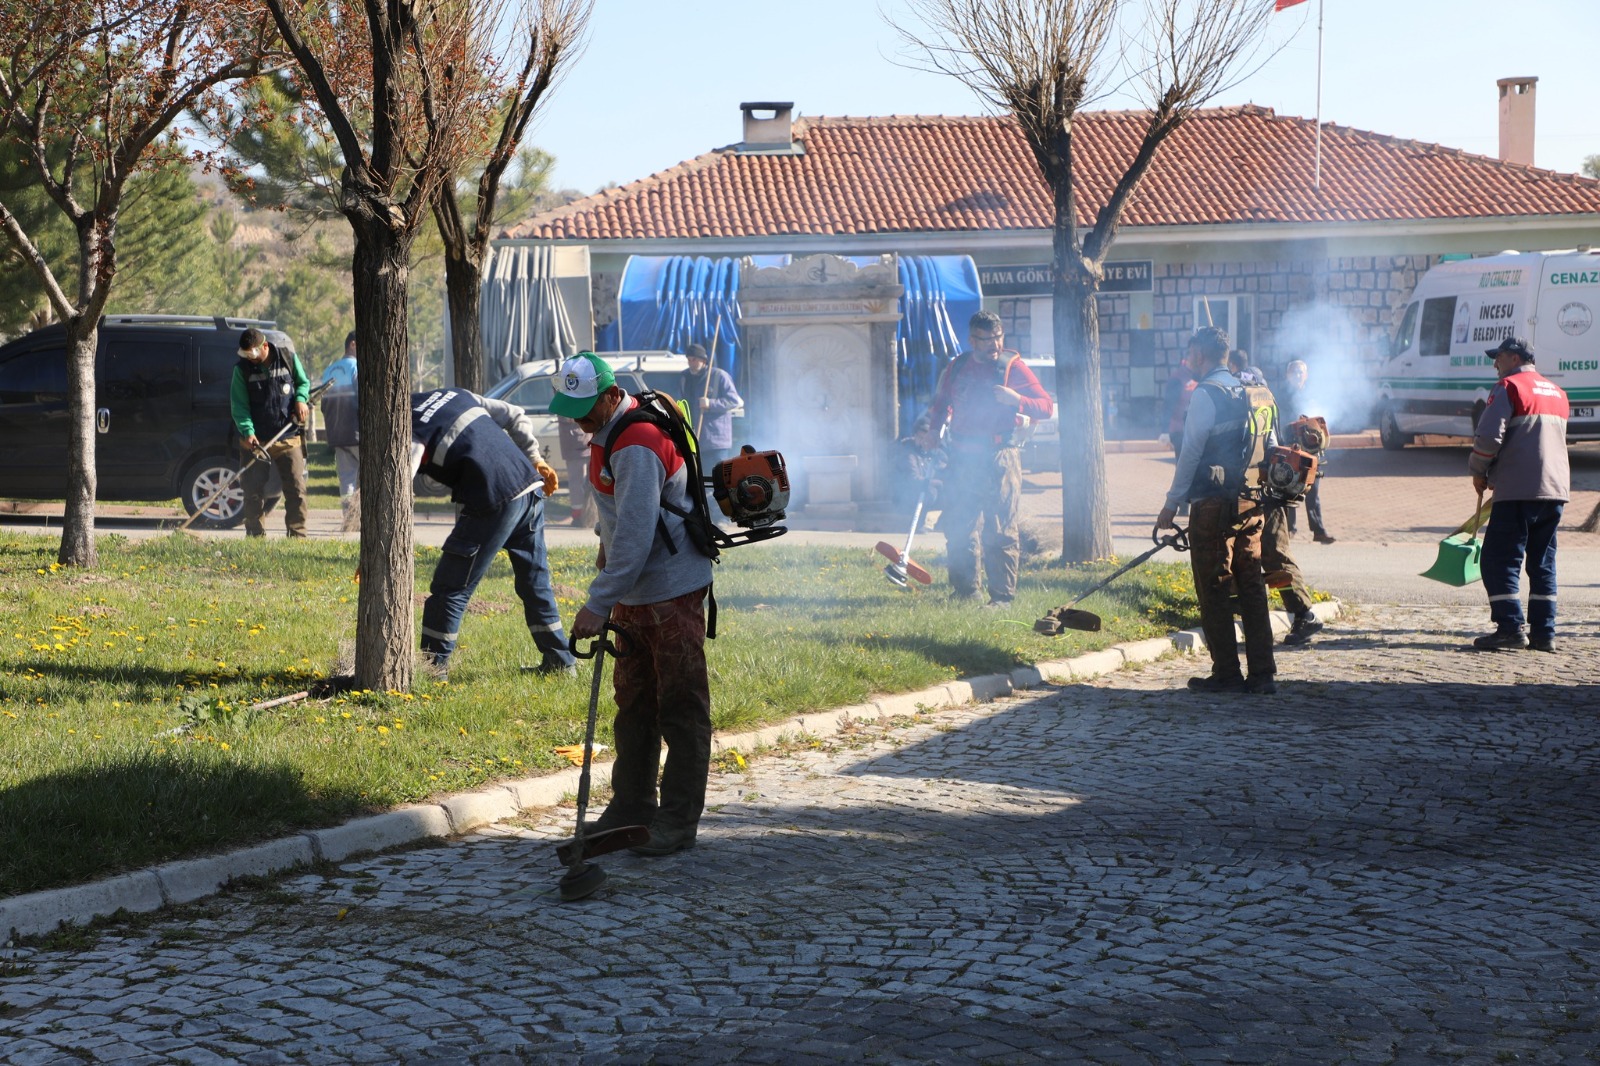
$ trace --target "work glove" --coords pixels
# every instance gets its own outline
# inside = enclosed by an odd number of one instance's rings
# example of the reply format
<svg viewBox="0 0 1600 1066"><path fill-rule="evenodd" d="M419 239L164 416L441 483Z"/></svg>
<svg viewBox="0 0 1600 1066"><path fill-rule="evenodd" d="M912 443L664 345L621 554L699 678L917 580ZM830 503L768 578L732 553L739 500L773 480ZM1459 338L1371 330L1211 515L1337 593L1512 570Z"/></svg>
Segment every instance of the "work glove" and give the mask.
<svg viewBox="0 0 1600 1066"><path fill-rule="evenodd" d="M543 479L545 497L553 496L559 488L560 483L557 471L541 459L536 465L536 470Z"/></svg>

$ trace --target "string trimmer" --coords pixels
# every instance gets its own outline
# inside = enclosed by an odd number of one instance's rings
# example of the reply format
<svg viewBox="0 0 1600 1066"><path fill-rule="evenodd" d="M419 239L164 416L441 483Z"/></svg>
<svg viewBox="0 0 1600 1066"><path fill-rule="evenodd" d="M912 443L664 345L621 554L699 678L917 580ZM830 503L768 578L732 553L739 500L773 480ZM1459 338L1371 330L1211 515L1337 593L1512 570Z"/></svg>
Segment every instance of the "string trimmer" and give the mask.
<svg viewBox="0 0 1600 1066"><path fill-rule="evenodd" d="M899 551L887 541L879 541L874 550L890 560L884 571L888 580L900 588L908 588L907 578L914 580L923 585L931 585L932 578L928 571L911 560L910 553L912 544L921 524L924 511L939 464L938 453L934 452L920 458L926 465L927 472L922 481L922 488L917 500L904 548Z"/></svg>
<svg viewBox="0 0 1600 1066"><path fill-rule="evenodd" d="M599 701L603 677L605 652L620 657L626 654L628 643L626 631L608 622L587 650L580 649L576 638L569 640L569 648L577 658L593 658L594 662L583 749L583 757L577 800L577 818L574 838L555 847L557 858L569 868L559 881L560 898L564 901L575 901L593 894L605 881L605 871L586 860L608 853L646 843L649 838L649 828L641 825L627 826L596 832L586 830L585 823L591 784L591 771ZM608 631L622 638L622 648L607 639Z"/></svg>
<svg viewBox="0 0 1600 1066"><path fill-rule="evenodd" d="M1180 552L1189 550L1187 529L1175 528L1173 532L1154 539L1155 546L1130 561L1102 581L1082 593L1071 602L1048 612L1034 623L1035 631L1047 636L1055 636L1066 630L1096 632L1102 629L1102 619L1094 613L1076 609L1076 605L1105 588L1118 578L1147 561L1160 551L1169 546Z"/></svg>
<svg viewBox="0 0 1600 1066"><path fill-rule="evenodd" d="M259 445L248 462L232 473L198 506L193 514L178 527L178 531L185 531L196 521L205 515L209 508L238 482L248 470L258 462L270 461L269 449L299 424L291 420L263 445ZM332 380L324 382L309 391L308 404L316 401L332 384Z"/></svg>

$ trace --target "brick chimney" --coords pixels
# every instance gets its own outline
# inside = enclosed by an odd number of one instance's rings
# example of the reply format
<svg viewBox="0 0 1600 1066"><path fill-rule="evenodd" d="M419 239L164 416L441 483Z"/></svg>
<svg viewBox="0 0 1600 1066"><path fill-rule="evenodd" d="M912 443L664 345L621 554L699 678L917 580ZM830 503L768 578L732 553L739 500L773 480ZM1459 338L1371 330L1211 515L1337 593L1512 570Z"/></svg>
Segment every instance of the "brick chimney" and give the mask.
<svg viewBox="0 0 1600 1066"><path fill-rule="evenodd" d="M1499 91L1499 160L1529 165L1534 163L1536 77L1514 77L1498 79L1497 84Z"/></svg>
<svg viewBox="0 0 1600 1066"><path fill-rule="evenodd" d="M793 139L793 102L746 102L739 105L743 115L743 142L736 147L739 154L801 154L801 148Z"/></svg>

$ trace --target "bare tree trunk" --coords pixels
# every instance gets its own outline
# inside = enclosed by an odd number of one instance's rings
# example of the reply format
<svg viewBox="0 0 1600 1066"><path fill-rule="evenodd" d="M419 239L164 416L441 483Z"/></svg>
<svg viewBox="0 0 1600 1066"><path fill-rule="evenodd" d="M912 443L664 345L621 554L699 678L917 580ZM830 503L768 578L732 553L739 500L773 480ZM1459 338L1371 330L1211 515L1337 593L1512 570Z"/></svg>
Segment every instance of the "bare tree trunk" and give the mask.
<svg viewBox="0 0 1600 1066"><path fill-rule="evenodd" d="M380 225L359 226L352 266L358 340L363 365L358 380L361 439L360 492L363 505L355 673L357 686L378 691L409 691L413 679L414 595L413 505L410 456L411 430L407 298L407 243Z"/></svg>
<svg viewBox="0 0 1600 1066"><path fill-rule="evenodd" d="M481 394L489 383L485 378L480 312L481 290L481 256L475 256L470 248L454 248L447 242L444 263L454 371L454 384L469 391Z"/></svg>
<svg viewBox="0 0 1600 1066"><path fill-rule="evenodd" d="M1087 562L1112 555L1108 498L1104 470L1104 441L1097 304L1094 296L1099 282L1076 247L1071 223L1072 199L1070 193L1057 196L1058 216L1053 239L1053 302L1052 315L1058 394L1062 482L1063 562Z"/></svg>
<svg viewBox="0 0 1600 1066"><path fill-rule="evenodd" d="M98 564L94 522L97 486L95 410L96 406L95 359L98 340L98 317L80 318L68 320L68 410L69 420L68 475L65 491L65 511L58 560L62 565L95 568Z"/></svg>

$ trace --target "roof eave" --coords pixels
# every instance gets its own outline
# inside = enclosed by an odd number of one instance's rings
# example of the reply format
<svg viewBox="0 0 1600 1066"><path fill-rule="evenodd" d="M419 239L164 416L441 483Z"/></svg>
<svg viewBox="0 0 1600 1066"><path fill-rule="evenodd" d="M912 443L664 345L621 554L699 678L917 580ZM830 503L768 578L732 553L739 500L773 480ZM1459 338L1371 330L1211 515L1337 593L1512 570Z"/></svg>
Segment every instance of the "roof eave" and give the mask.
<svg viewBox="0 0 1600 1066"><path fill-rule="evenodd" d="M599 253L625 255L718 254L722 255L769 254L774 251L858 253L898 250L945 254L1039 246L1050 247L1052 231L1039 228L973 231L908 231L844 234L783 234L750 236L595 239L504 238L492 242L498 245L557 245L586 246ZM1549 215L1334 222L1241 222L1150 226L1123 226L1115 237L1118 246L1178 243L1254 243L1289 240L1413 237L1502 233L1538 233L1600 223L1600 212Z"/></svg>

